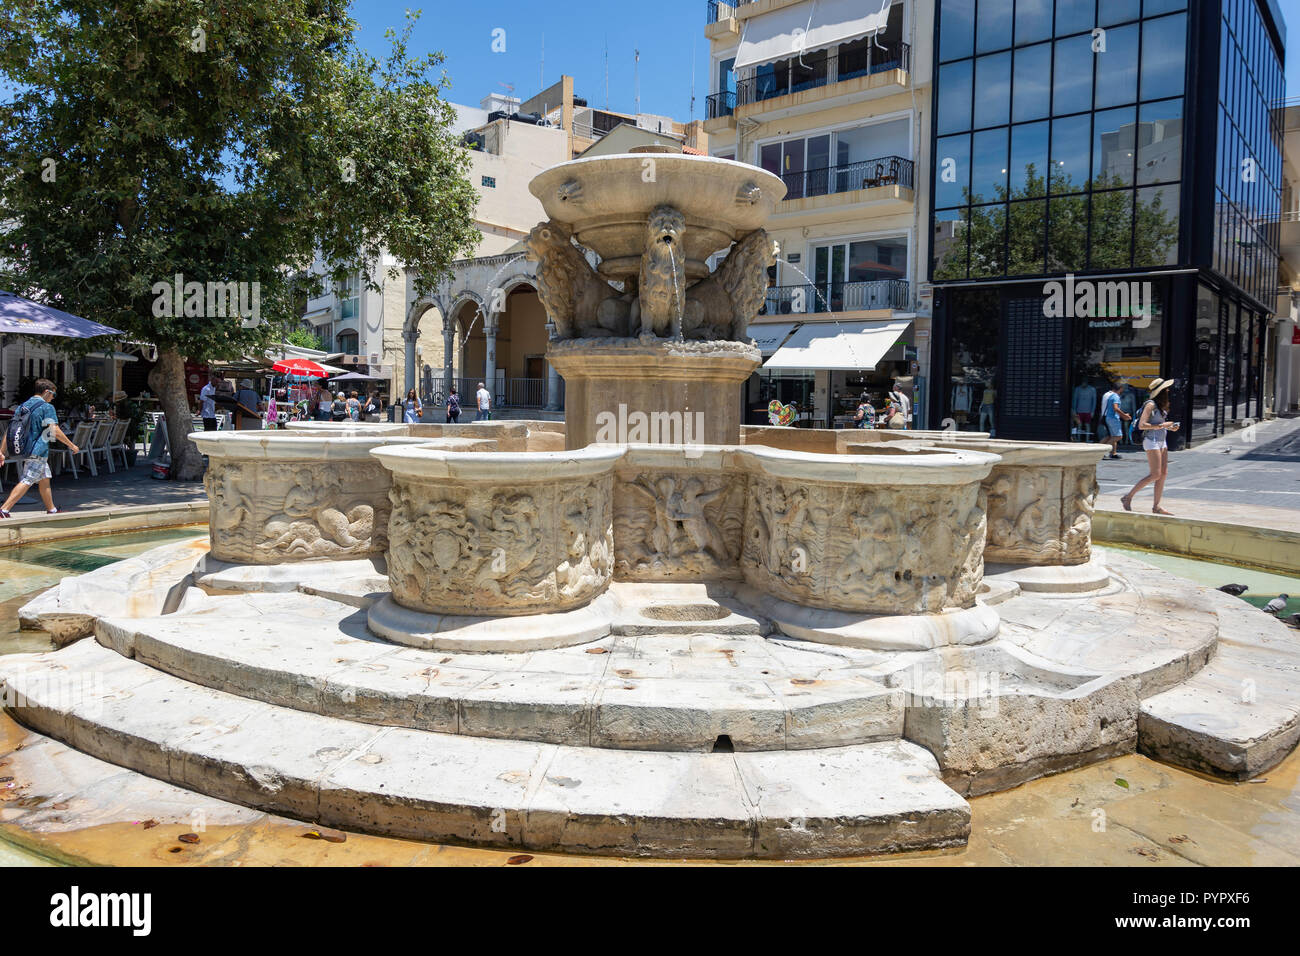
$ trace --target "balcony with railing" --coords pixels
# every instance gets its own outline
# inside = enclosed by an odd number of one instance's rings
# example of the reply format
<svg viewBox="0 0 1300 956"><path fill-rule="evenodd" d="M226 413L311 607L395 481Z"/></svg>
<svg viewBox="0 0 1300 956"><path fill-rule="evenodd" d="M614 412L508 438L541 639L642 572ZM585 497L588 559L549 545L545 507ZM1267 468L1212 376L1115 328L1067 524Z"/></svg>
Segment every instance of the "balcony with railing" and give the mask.
<svg viewBox="0 0 1300 956"><path fill-rule="evenodd" d="M733 115L736 103L736 94L732 91L722 91L724 92L709 94L706 98L706 119L710 120Z"/></svg>
<svg viewBox="0 0 1300 956"><path fill-rule="evenodd" d="M759 313L763 315L790 315L878 310L887 309L905 311L911 308L910 284L904 278L861 281L844 281L769 287L764 306Z"/></svg>
<svg viewBox="0 0 1300 956"><path fill-rule="evenodd" d="M859 45L844 45L832 54L806 53L800 57L779 61L770 68L760 68L755 74L736 80L735 108L742 109L784 96L895 70L909 71L910 67L910 45L901 41L879 44L873 41Z"/></svg>
<svg viewBox="0 0 1300 956"><path fill-rule="evenodd" d="M896 156L887 156L834 166L780 174L787 188L785 201L885 186L896 186L908 189L913 189L914 164L911 160Z"/></svg>

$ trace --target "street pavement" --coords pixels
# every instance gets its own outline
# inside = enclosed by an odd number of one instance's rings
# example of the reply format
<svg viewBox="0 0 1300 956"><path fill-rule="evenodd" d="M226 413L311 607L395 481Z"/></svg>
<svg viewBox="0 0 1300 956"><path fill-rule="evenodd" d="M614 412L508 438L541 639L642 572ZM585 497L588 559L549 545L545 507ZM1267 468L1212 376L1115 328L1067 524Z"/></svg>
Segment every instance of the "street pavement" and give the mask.
<svg viewBox="0 0 1300 956"><path fill-rule="evenodd" d="M1300 530L1300 418L1270 420L1188 449L1171 451L1162 507L1181 517L1202 517L1213 520L1232 520L1263 527L1294 525L1294 530ZM1148 472L1147 457L1140 448L1121 448L1121 460L1099 462L1100 507L1119 511L1119 497ZM1150 513L1152 502L1150 485L1134 499L1133 511Z"/></svg>

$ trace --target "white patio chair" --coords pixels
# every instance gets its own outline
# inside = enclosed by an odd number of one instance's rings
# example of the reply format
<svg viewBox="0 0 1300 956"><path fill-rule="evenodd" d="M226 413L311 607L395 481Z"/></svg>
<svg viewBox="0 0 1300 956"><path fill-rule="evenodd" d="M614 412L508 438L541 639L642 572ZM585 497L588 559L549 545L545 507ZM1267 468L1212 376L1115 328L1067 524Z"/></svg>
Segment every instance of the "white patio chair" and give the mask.
<svg viewBox="0 0 1300 956"><path fill-rule="evenodd" d="M110 458L113 454L120 454L122 467L125 469L129 468L128 459L128 452L130 447L127 440L127 431L131 424L130 420L120 420L115 423L109 439Z"/></svg>
<svg viewBox="0 0 1300 956"><path fill-rule="evenodd" d="M72 469L74 478L80 478L77 468L78 459L84 464L93 476L98 473L89 447L97 426L91 422L81 422L75 427L72 440L79 450L76 454L61 444L53 445L50 450L51 464L58 462L61 466L65 462Z"/></svg>
<svg viewBox="0 0 1300 956"><path fill-rule="evenodd" d="M109 440L115 423L108 421L102 421L94 424L95 431L89 445L92 461L102 455L106 462L110 473L116 472L109 445Z"/></svg>

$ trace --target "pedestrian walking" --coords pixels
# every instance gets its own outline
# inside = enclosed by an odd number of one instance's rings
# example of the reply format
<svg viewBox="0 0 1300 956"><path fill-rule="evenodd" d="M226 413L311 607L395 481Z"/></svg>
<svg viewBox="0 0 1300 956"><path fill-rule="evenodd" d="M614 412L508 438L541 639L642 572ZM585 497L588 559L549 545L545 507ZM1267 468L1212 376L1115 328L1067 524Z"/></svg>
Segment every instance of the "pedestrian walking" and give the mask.
<svg viewBox="0 0 1300 956"><path fill-rule="evenodd" d="M423 411L419 397L415 388L410 388L403 403L403 419L404 423L418 423L422 417Z"/></svg>
<svg viewBox="0 0 1300 956"><path fill-rule="evenodd" d="M204 431L215 431L218 427L215 398L216 398L218 377L215 373L209 372L207 382L199 392L200 406L200 415L203 421Z"/></svg>
<svg viewBox="0 0 1300 956"><path fill-rule="evenodd" d="M458 423L461 412L461 408L460 399L457 391L457 387L454 385L451 387L446 406L446 420L450 423Z"/></svg>
<svg viewBox="0 0 1300 956"><path fill-rule="evenodd" d="M333 402L331 408L331 420L335 422L342 422L348 419L348 397L345 391L340 390L335 393Z"/></svg>
<svg viewBox="0 0 1300 956"><path fill-rule="evenodd" d="M491 420L491 397L483 382L479 382L476 394L477 406L477 414L476 421Z"/></svg>
<svg viewBox="0 0 1300 956"><path fill-rule="evenodd" d="M1118 459L1118 445L1124 434L1123 421L1131 420L1132 416L1123 410L1122 403L1122 392L1125 382L1119 379L1104 395L1101 404L1101 422L1102 438L1112 447L1107 459Z"/></svg>
<svg viewBox="0 0 1300 956"><path fill-rule="evenodd" d="M1179 431L1180 422L1168 422L1170 399L1168 391L1174 381L1156 378L1150 385L1148 395L1138 419L1138 428L1143 437L1143 447L1147 455L1149 466L1149 474L1138 481L1130 491L1120 499L1123 509L1131 512L1132 498L1149 483L1154 485L1153 513L1163 515L1173 515L1160 506L1167 473L1168 461L1167 433Z"/></svg>
<svg viewBox="0 0 1300 956"><path fill-rule="evenodd" d="M362 406L358 396L358 392L354 390L350 392L346 405L347 413L349 419L354 422L360 422L362 413Z"/></svg>
<svg viewBox="0 0 1300 956"><path fill-rule="evenodd" d="M364 405L364 412L365 420L369 422L378 422L381 411L381 402L375 389L371 388L368 392L367 398Z"/></svg>
<svg viewBox="0 0 1300 956"><path fill-rule="evenodd" d="M11 518L10 511L25 495L32 485L36 484L47 514L56 514L58 510L54 504L50 487L51 473L48 462L50 440L58 440L76 455L80 450L64 433L58 424L57 413L51 404L56 394L56 386L49 379L36 379L33 395L16 410L0 443L0 466L4 463L6 455L26 457L19 480L0 509L0 518Z"/></svg>

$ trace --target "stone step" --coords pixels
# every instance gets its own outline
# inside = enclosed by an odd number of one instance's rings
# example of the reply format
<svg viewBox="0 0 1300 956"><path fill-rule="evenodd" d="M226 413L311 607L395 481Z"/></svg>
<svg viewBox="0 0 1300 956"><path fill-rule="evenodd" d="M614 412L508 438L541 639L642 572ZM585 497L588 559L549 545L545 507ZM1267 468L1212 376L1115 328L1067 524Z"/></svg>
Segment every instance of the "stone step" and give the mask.
<svg viewBox="0 0 1300 956"><path fill-rule="evenodd" d="M802 651L778 649L758 635L691 635L611 636L586 646L513 654L468 654L399 647L367 634L362 611L324 598L298 594L213 597L192 591L177 613L153 618L107 618L96 624L100 643L158 670L204 686L272 704L343 719L444 733L610 748L709 752L723 734L737 751L816 749L899 738L903 728L903 692L862 674L847 659L815 644Z"/></svg>
<svg viewBox="0 0 1300 956"><path fill-rule="evenodd" d="M95 757L209 796L325 825L414 839L618 855L729 858L852 855L964 844L969 832L969 806L938 779L936 762L924 749L899 741L803 752L694 754L621 751L463 737L401 728L381 728L274 706L194 685L87 641L58 652L0 659L0 690L8 713L21 723Z"/></svg>
<svg viewBox="0 0 1300 956"><path fill-rule="evenodd" d="M1247 780L1277 764L1300 740L1300 634L1237 598L1211 590L1207 596L1216 609L1219 631L1218 652L1208 665L1182 684L1144 700L1139 715L1139 749L1153 757L1197 770Z"/></svg>

